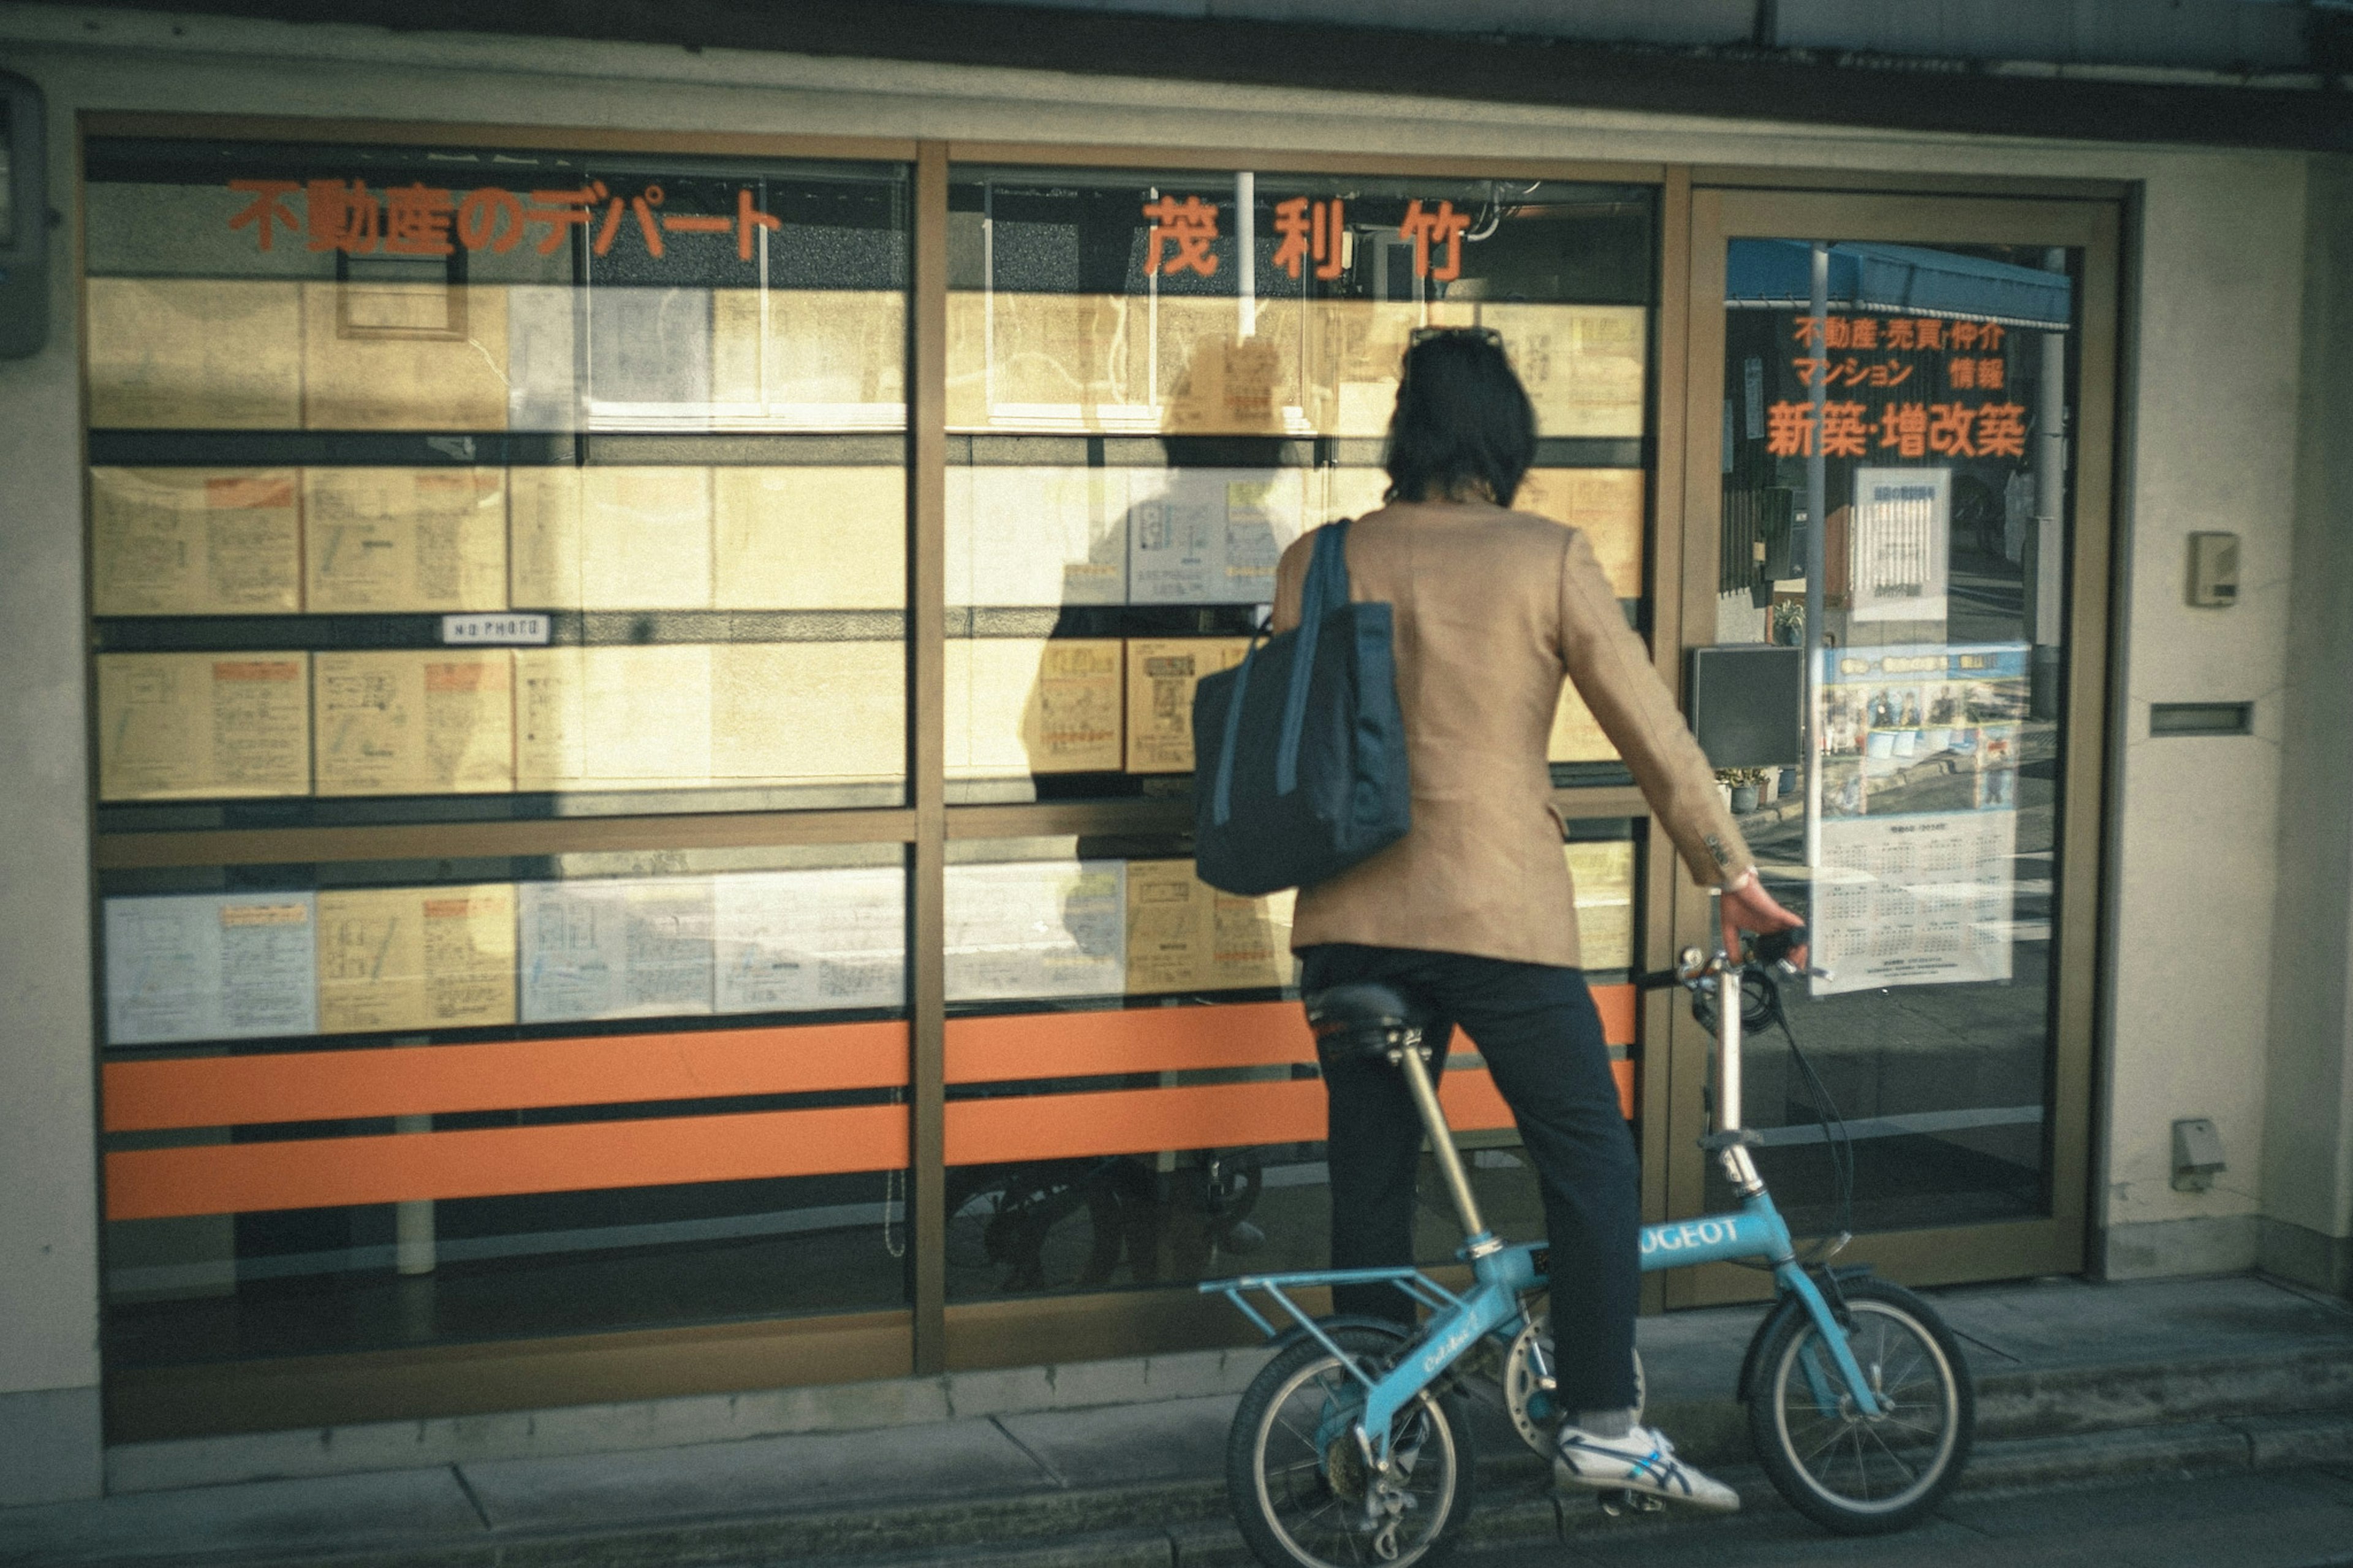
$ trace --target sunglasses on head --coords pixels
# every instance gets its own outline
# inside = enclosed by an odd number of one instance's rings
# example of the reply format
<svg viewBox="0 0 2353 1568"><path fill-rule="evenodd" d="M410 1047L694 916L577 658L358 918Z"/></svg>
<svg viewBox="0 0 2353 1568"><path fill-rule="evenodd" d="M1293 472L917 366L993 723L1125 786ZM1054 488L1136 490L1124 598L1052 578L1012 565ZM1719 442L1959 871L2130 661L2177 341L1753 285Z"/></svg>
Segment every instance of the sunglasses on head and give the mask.
<svg viewBox="0 0 2353 1568"><path fill-rule="evenodd" d="M1499 349L1504 346L1503 336L1497 329L1481 326L1465 327L1419 327L1411 330L1409 336L1409 350L1425 342L1443 340L1457 339L1478 341Z"/></svg>

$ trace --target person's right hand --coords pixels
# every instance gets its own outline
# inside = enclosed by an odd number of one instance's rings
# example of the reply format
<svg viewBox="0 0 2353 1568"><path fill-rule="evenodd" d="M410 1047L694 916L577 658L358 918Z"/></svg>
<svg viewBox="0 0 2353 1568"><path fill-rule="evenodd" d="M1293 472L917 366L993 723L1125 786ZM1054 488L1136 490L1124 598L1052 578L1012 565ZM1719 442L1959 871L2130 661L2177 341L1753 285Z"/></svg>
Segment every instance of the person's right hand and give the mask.
<svg viewBox="0 0 2353 1568"><path fill-rule="evenodd" d="M1802 927L1805 921L1779 904L1766 890L1753 868L1723 889L1720 900L1724 948L1728 954L1738 955L1742 931L1763 934ZM1809 948L1801 946L1791 951L1788 962L1801 970L1808 963Z"/></svg>

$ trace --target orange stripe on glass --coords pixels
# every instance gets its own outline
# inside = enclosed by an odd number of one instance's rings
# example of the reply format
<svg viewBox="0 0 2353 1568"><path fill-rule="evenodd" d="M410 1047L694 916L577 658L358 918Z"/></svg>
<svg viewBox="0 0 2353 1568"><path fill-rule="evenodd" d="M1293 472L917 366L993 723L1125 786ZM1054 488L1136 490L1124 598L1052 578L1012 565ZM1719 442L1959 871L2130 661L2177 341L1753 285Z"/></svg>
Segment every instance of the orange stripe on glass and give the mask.
<svg viewBox="0 0 2353 1568"><path fill-rule="evenodd" d="M1052 1014L1023 1014L950 1019L946 1024L945 1081L957 1084L1082 1077L1143 1071L1198 1070L1314 1061L1314 1044L1298 1003L1287 1001ZM1636 994L1630 984L1593 987L1607 1041L1614 1047L1630 1046L1635 1039Z"/></svg>
<svg viewBox="0 0 2353 1568"><path fill-rule="evenodd" d="M108 1131L139 1131L386 1116L627 1103L895 1087L909 1081L908 1034L903 1020L438 1046L174 1058L108 1064L103 1070L104 1126Z"/></svg>
<svg viewBox="0 0 2353 1568"><path fill-rule="evenodd" d="M1315 1059L1314 1041L1297 1002L1261 1002L1202 1007L1155 1007L1114 1011L997 1016L950 1019L945 1026L945 1081L955 1084L1080 1077L1142 1071L1173 1071L1308 1062Z"/></svg>
<svg viewBox="0 0 2353 1568"><path fill-rule="evenodd" d="M123 1220L866 1172L904 1167L909 1158L908 1116L904 1106L878 1106L187 1147L114 1152L105 1157L108 1219Z"/></svg>

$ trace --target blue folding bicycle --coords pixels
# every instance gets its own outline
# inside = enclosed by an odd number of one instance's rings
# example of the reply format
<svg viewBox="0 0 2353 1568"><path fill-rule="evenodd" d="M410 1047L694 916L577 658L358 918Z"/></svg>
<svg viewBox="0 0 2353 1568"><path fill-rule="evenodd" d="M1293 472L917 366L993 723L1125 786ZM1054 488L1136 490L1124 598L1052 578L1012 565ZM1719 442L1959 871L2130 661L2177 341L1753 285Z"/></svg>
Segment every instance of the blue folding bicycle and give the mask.
<svg viewBox="0 0 2353 1568"><path fill-rule="evenodd" d="M1357 984L1306 998L1320 1053L1373 1055L1404 1072L1462 1229L1473 1282L1460 1294L1412 1268L1311 1271L1204 1282L1202 1291L1224 1294L1276 1344L1276 1352L1242 1395L1228 1441L1229 1500L1245 1540L1268 1568L1340 1568L1436 1563L1459 1541L1473 1500L1473 1460L1463 1398L1467 1355L1484 1342L1501 1353L1500 1398L1520 1436L1549 1458L1556 1420L1545 1288L1549 1258L1543 1244L1506 1244L1485 1226L1434 1090L1419 1021L1394 989ZM1777 1299L1752 1339L1738 1379L1752 1440L1766 1474L1792 1506L1831 1530L1858 1535L1902 1529L1928 1513L1957 1481L1969 1452L1974 1423L1974 1382L1956 1338L1926 1301L1865 1271L1801 1260L1749 1152L1758 1140L1742 1127L1742 1032L1780 1017L1777 979L1802 932L1761 939L1740 959L1686 948L1676 970L1639 977L1645 988L1682 987L1715 1037L1714 1129L1701 1144L1717 1157L1742 1203L1738 1211L1647 1227L1640 1239L1643 1270L1752 1259L1772 1270ZM1388 1281L1430 1313L1418 1333L1379 1318L1309 1316L1293 1293L1312 1287ZM1610 1512L1657 1509L1656 1500L1617 1491L1601 1497ZM1270 1299L1285 1329L1250 1303L1252 1293Z"/></svg>

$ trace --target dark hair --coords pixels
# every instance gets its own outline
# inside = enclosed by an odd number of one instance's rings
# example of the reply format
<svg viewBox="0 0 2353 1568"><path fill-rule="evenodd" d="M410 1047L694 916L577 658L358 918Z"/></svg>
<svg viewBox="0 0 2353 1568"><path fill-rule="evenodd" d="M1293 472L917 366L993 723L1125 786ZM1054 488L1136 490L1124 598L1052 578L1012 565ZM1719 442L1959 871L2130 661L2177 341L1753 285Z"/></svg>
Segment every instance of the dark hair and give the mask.
<svg viewBox="0 0 2353 1568"><path fill-rule="evenodd" d="M1391 481L1387 500L1487 499L1509 508L1534 458L1536 427L1531 401L1504 353L1500 336L1487 330L1471 329L1419 334L1404 357L1401 382L1388 435L1385 467Z"/></svg>

